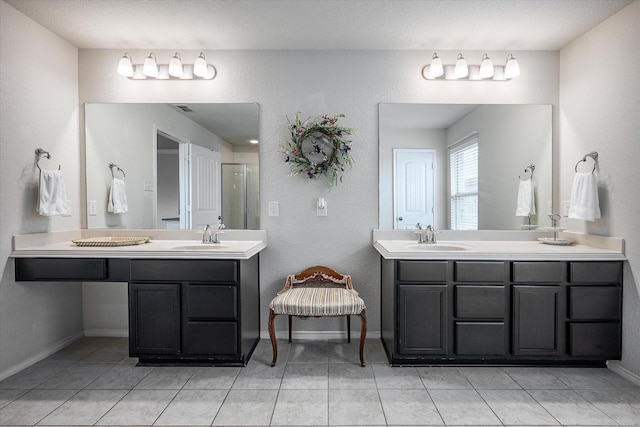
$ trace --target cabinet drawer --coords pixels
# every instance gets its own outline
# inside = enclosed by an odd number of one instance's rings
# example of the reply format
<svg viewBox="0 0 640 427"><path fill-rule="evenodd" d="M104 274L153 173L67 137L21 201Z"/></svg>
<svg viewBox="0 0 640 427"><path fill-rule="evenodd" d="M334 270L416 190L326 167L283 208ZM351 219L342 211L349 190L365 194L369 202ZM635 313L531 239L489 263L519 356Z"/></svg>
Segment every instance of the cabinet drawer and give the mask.
<svg viewBox="0 0 640 427"><path fill-rule="evenodd" d="M199 281L229 283L237 283L238 279L238 274L237 261L232 260L131 260L131 280L138 280L167 281Z"/></svg>
<svg viewBox="0 0 640 427"><path fill-rule="evenodd" d="M621 283L622 279L622 264L618 262L571 262L570 267L571 283Z"/></svg>
<svg viewBox="0 0 640 427"><path fill-rule="evenodd" d="M476 355L480 356L501 355L505 355L505 332L504 323L457 322L455 325L455 350L457 355Z"/></svg>
<svg viewBox="0 0 640 427"><path fill-rule="evenodd" d="M505 301L504 286L484 286L479 285L475 286L455 286L455 315L460 318L476 318L487 319L504 318L505 314Z"/></svg>
<svg viewBox="0 0 640 427"><path fill-rule="evenodd" d="M611 359L620 359L621 353L621 347L620 340L621 336L619 323L572 323L569 327L569 351L571 356L582 356L599 357Z"/></svg>
<svg viewBox="0 0 640 427"><path fill-rule="evenodd" d="M504 282L504 262L466 262L455 262L455 281L460 282Z"/></svg>
<svg viewBox="0 0 640 427"><path fill-rule="evenodd" d="M513 268L513 281L517 283L556 283L563 281L564 262L514 262L512 266Z"/></svg>
<svg viewBox="0 0 640 427"><path fill-rule="evenodd" d="M595 286L572 286L570 289L570 297L569 310L570 318L576 320L590 319L597 320L620 320L620 288L612 286L607 287Z"/></svg>
<svg viewBox="0 0 640 427"><path fill-rule="evenodd" d="M397 261L397 277L398 281L407 282L445 282L447 278L447 261Z"/></svg>
<svg viewBox="0 0 640 427"><path fill-rule="evenodd" d="M16 261L16 281L36 280L65 281L80 281L103 280L107 278L107 259L84 259L62 258L18 258Z"/></svg>
<svg viewBox="0 0 640 427"><path fill-rule="evenodd" d="M235 285L231 286L217 285L193 284L187 284L185 287L185 311L187 319L235 319L237 316L237 289Z"/></svg>
<svg viewBox="0 0 640 427"><path fill-rule="evenodd" d="M230 356L238 353L238 326L236 322L187 322L184 330L183 343L184 355L189 356L222 356L226 355Z"/></svg>

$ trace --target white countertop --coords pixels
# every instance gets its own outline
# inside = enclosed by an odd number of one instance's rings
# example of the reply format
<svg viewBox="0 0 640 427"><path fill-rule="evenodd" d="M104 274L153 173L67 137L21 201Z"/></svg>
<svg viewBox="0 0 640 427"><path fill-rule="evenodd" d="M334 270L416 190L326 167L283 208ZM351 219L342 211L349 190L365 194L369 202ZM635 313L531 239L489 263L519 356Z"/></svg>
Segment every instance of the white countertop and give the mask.
<svg viewBox="0 0 640 427"><path fill-rule="evenodd" d="M525 260L529 261L546 260L566 261L595 260L626 260L624 254L618 251L577 244L562 246L543 244L537 241L488 241L484 240L470 241L438 241L435 245L425 244L419 244L415 241L403 240L375 240L373 247L386 259L410 259L433 260L451 259L458 260Z"/></svg>
<svg viewBox="0 0 640 427"><path fill-rule="evenodd" d="M222 237L220 244L202 244L197 233L178 232L172 233L162 229L161 233L151 230L120 230L115 231L73 230L71 231L14 236L14 249L10 256L16 258L115 258L138 259L150 258L157 259L249 259L267 247L266 231L262 230L249 231L241 230L228 230ZM152 237L150 242L137 245L109 247L77 246L72 240L91 237L101 237L108 235L121 235L148 236ZM230 239L225 241L224 236Z"/></svg>

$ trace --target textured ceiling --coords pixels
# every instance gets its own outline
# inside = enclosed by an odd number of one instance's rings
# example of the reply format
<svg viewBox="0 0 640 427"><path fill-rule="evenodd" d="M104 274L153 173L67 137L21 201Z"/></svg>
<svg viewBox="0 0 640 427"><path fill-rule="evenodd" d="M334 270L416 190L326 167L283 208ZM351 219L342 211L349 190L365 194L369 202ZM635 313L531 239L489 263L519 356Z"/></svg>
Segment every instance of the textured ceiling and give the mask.
<svg viewBox="0 0 640 427"><path fill-rule="evenodd" d="M3 0L79 48L138 49L415 49L448 50L557 50L632 2L632 0L233 0Z"/></svg>

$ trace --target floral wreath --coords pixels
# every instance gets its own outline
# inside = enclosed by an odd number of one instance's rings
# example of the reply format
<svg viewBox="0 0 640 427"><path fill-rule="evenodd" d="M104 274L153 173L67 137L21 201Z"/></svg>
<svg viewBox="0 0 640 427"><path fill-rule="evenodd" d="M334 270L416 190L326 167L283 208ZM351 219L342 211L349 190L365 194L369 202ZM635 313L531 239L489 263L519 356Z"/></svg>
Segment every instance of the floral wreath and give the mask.
<svg viewBox="0 0 640 427"><path fill-rule="evenodd" d="M346 167L352 168L353 160L349 153L351 141L345 138L353 133L354 129L337 125L338 118L346 117L342 114L331 116L326 115L310 117L302 122L299 117L299 111L296 111L293 122L289 121L288 128L291 135L290 141L280 144L286 155L285 163L289 163L292 170L291 175L306 174L307 178L317 180L323 175L327 177L329 189L339 181L342 182L342 174Z"/></svg>

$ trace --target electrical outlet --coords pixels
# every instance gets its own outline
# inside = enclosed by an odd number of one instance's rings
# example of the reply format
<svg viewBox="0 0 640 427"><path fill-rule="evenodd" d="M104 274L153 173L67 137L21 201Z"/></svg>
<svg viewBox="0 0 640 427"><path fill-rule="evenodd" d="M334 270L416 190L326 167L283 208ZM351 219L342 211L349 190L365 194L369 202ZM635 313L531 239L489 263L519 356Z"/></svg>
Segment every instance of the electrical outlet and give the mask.
<svg viewBox="0 0 640 427"><path fill-rule="evenodd" d="M563 216L568 217L569 215L570 205L570 201L564 201L563 206Z"/></svg>
<svg viewBox="0 0 640 427"><path fill-rule="evenodd" d="M547 215L552 215L553 213L553 204L551 200L549 200L547 204Z"/></svg>
<svg viewBox="0 0 640 427"><path fill-rule="evenodd" d="M270 201L268 205L268 216L271 217L278 217L279 215L279 203L276 201Z"/></svg>
<svg viewBox="0 0 640 427"><path fill-rule="evenodd" d="M145 179L144 182L144 191L153 192L154 190L154 184L153 180Z"/></svg>
<svg viewBox="0 0 640 427"><path fill-rule="evenodd" d="M89 215L92 216L96 216L97 214L97 203L95 200L91 200L90 202L89 200Z"/></svg>

